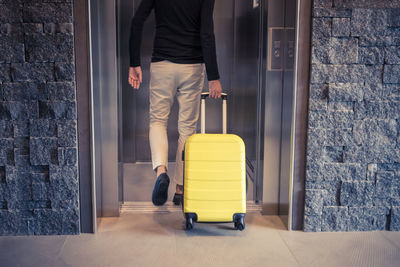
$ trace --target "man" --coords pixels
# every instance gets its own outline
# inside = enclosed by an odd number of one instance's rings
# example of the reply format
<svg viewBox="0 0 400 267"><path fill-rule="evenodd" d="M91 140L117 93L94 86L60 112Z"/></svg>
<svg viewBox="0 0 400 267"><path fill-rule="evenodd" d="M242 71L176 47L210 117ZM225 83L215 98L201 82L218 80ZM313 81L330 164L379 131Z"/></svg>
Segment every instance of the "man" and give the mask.
<svg viewBox="0 0 400 267"><path fill-rule="evenodd" d="M140 50L143 25L153 8L155 12L156 28L152 58L150 68L150 128L149 135L153 169L155 170L157 178L152 195L152 200L155 205L162 205L167 201L168 195L169 177L167 173L168 155L167 123L169 114L175 95L179 104L178 130L179 134L175 172L176 193L173 200L178 206L182 200L183 186L183 173L182 152L186 139L196 132L199 113L200 97L204 84L204 73L206 68L210 97L220 99L222 90L219 77L216 55L213 19L214 0L142 0L132 20L129 45L130 49L129 83L134 89L139 89L142 78L142 73L140 65Z"/></svg>

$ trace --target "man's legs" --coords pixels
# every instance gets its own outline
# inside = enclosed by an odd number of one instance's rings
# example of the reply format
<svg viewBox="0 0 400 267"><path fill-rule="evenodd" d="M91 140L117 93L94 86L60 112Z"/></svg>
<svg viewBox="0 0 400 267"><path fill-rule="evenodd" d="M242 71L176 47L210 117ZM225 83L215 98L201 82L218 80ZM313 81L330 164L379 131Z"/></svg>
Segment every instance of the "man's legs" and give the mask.
<svg viewBox="0 0 400 267"><path fill-rule="evenodd" d="M150 121L149 132L149 136L152 159L152 164L153 168L157 173L157 180L153 192L152 200L155 205L163 205L167 199L169 181L169 177L166 173L168 168L168 149L167 126L168 119L176 91L177 86L176 81L176 73L173 64L166 61L151 63L150 72L150 106L149 117Z"/></svg>
<svg viewBox="0 0 400 267"><path fill-rule="evenodd" d="M176 156L175 178L174 179L177 185L177 193L182 193L178 185L183 185L183 170L182 153L186 139L191 135L196 133L197 123L199 116L200 100L200 96L204 86L204 82L205 72L204 63L200 63L198 64L185 64L181 66L181 70L179 73L179 82L177 92L177 100L179 104L178 133L179 132L178 144Z"/></svg>

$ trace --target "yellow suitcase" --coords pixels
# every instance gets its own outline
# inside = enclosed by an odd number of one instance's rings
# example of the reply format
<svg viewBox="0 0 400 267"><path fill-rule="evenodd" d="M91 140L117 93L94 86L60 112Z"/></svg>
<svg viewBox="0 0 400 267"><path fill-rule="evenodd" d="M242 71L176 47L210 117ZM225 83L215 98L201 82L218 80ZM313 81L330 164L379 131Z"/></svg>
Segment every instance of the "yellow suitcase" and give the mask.
<svg viewBox="0 0 400 267"><path fill-rule="evenodd" d="M245 228L244 218L246 211L246 171L245 148L244 142L239 136L232 134L226 134L226 106L227 94L222 94L223 106L223 134L205 134L205 103L208 93L203 93L201 97L201 134L195 134L189 137L186 142L183 154L184 166L184 184L183 209L186 220L186 229L189 230L193 228L195 222L234 222L235 229L242 230Z"/></svg>

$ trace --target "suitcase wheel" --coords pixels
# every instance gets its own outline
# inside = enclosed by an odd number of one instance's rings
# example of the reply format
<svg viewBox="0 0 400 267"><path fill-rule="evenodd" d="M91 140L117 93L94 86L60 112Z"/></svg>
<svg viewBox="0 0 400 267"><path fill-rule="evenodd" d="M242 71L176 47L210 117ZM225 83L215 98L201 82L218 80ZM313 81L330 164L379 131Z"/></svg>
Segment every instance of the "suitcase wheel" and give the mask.
<svg viewBox="0 0 400 267"><path fill-rule="evenodd" d="M243 222L237 222L233 223L235 224L235 229L238 230L243 231L245 228L245 223Z"/></svg>
<svg viewBox="0 0 400 267"><path fill-rule="evenodd" d="M235 214L234 219L234 226L236 230L244 231L243 230L245 229L244 214Z"/></svg>
<svg viewBox="0 0 400 267"><path fill-rule="evenodd" d="M194 213L185 213L186 221L186 225L185 223L186 229L186 230L190 230L193 229L194 225L194 221L197 221L197 215Z"/></svg>
<svg viewBox="0 0 400 267"><path fill-rule="evenodd" d="M194 225L193 220L190 218L186 220L186 230L192 230Z"/></svg>

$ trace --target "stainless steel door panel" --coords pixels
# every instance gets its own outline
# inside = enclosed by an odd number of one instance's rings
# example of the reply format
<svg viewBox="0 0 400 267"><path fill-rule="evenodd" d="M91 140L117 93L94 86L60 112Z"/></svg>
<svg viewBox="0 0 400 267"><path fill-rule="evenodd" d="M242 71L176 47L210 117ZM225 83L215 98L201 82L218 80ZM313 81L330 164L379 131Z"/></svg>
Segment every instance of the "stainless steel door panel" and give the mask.
<svg viewBox="0 0 400 267"><path fill-rule="evenodd" d="M233 73L232 72L234 61L234 5L235 1L229 0L221 0L215 1L214 12L214 30L216 43L217 59L222 87L224 92L230 93L231 87L232 86L231 81ZM211 133L218 133L222 132L222 109L219 100L212 100L207 102L206 117L206 132ZM231 111L234 107L228 102L228 133L231 130L229 126L232 119ZM204 90L208 91L208 82L206 81ZM200 122L198 125L198 133L200 130ZM228 101L231 96L228 96Z"/></svg>
<svg viewBox="0 0 400 267"><path fill-rule="evenodd" d="M125 161L130 162L135 162L135 153L131 153L135 150L135 144L136 142L135 137L136 115L135 117L136 110L135 91L130 86L128 82L129 66L129 52L128 48L130 29L130 22L125 19L131 17L134 11L134 1L117 0L117 50L118 72L118 102L119 124L119 162Z"/></svg>
<svg viewBox="0 0 400 267"><path fill-rule="evenodd" d="M259 74L258 70L259 66L259 20L260 18L258 9L254 9L252 1L235 1L234 42L234 61L232 74L232 84L230 92L230 99L231 113L230 128L232 133L236 133L242 137L246 145L246 155L249 160L249 164L255 165L256 152L257 110L257 102Z"/></svg>
<svg viewBox="0 0 400 267"><path fill-rule="evenodd" d="M94 164L96 184L97 216L119 216L118 187L118 129L117 94L117 86L116 45L116 38L115 31L116 27L115 12L108 12L115 9L115 1L105 0L99 1L91 1L91 37L92 51L91 55L92 63L92 83L91 88L93 95L92 103L93 109L92 120L94 120L94 138L93 142L95 147Z"/></svg>
<svg viewBox="0 0 400 267"><path fill-rule="evenodd" d="M293 110L294 84L294 75L293 68L294 56L292 46L294 46L295 36L295 30L291 30L295 28L296 0L286 0L285 11L285 29L284 44L285 48L284 61L283 82L282 87L283 91L282 104L282 126L281 149L280 183L279 204L279 215L283 215L285 220L289 220L288 216L289 210L290 173L291 163L290 157L291 149L292 118Z"/></svg>
<svg viewBox="0 0 400 267"><path fill-rule="evenodd" d="M286 225L290 225L289 210L289 197L291 189L290 179L291 173L291 144L293 136L292 133L292 109L294 90L293 82L294 78L293 72L295 45L294 31L296 14L296 0L272 0L268 2L268 39L268 68L266 81L265 104L264 174L263 185L263 209L266 214L279 214Z"/></svg>

